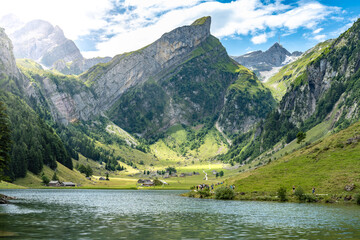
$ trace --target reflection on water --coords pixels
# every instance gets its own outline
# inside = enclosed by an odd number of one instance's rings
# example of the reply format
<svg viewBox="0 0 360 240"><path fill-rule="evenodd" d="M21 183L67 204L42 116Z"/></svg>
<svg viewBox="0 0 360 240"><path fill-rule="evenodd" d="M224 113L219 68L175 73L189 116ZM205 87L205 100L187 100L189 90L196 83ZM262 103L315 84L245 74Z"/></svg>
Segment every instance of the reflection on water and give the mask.
<svg viewBox="0 0 360 240"><path fill-rule="evenodd" d="M235 239L343 239L360 239L360 206L346 206L261 202L223 201L192 199L178 196L182 191L144 191L122 190L59 190L2 190L1 193L19 198L11 204L0 206L0 231L16 233L17 237L11 239L218 239L222 238Z"/></svg>

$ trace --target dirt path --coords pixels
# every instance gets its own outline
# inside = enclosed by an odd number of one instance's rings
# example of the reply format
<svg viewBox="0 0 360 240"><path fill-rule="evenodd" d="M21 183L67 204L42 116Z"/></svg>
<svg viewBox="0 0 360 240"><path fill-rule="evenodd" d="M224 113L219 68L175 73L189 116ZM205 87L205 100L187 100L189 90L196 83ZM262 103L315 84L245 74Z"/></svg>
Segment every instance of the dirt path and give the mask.
<svg viewBox="0 0 360 240"><path fill-rule="evenodd" d="M207 182L208 178L207 173L203 170L203 171L205 174L205 179Z"/></svg>

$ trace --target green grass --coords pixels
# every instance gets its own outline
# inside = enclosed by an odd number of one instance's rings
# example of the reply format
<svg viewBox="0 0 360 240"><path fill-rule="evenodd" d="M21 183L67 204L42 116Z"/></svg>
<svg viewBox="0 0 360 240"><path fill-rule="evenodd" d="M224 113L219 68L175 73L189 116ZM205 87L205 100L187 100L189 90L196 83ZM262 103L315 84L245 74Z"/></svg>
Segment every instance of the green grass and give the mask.
<svg viewBox="0 0 360 240"><path fill-rule="evenodd" d="M88 184L90 181L87 180L84 175L79 172L76 170L71 170L61 164L61 163L57 162L58 167L57 168L57 172L56 172L59 179L61 181L73 182L77 184ZM42 178L41 174L37 175L34 174L28 171L26 177L24 178L18 178L14 183L14 184L27 187L34 188L44 187L43 182L42 184ZM46 166L44 166L42 172L40 172L45 174L51 181L52 175L53 177L54 172L53 170Z"/></svg>
<svg viewBox="0 0 360 240"><path fill-rule="evenodd" d="M34 61L35 60L27 59L16 59L16 63L19 68L23 68L35 70L43 70L42 66Z"/></svg>
<svg viewBox="0 0 360 240"><path fill-rule="evenodd" d="M190 134L180 125L175 125L170 127L166 133L165 138L159 140L154 144L150 146L151 153L155 155L158 160L159 161L152 164L162 166L176 165L193 164L193 162L205 161L213 158L220 154L227 152L228 148L227 144L225 144L221 135L216 129L210 129L204 137L202 144L197 148L191 150L190 145L187 145L188 141L187 134ZM203 124L194 127L189 131L197 133L205 126ZM184 155L182 147L186 153Z"/></svg>
<svg viewBox="0 0 360 240"><path fill-rule="evenodd" d="M200 18L196 20L191 24L192 26L199 25L203 25L209 17L210 16L206 16L201 18Z"/></svg>
<svg viewBox="0 0 360 240"><path fill-rule="evenodd" d="M4 181L0 181L0 189L24 189L27 187L25 187L11 183Z"/></svg>
<svg viewBox="0 0 360 240"><path fill-rule="evenodd" d="M312 188L315 187L317 193L324 194L342 194L345 185L353 183L359 187L360 181L360 143L347 144L347 140L356 136L360 136L360 121L347 129L327 137L315 143L294 152L282 158L267 165L231 178L227 183L236 185L238 191L251 192L255 191L266 192L275 192L281 185L290 190L293 185L302 187L306 193L310 193Z"/></svg>

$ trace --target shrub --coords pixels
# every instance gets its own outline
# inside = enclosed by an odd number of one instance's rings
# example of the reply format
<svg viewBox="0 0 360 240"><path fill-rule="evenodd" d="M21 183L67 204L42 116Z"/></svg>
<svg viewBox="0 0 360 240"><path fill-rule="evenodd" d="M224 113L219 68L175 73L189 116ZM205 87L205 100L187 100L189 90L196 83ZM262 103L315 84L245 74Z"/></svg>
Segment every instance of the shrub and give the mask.
<svg viewBox="0 0 360 240"><path fill-rule="evenodd" d="M297 188L296 187L295 193L294 193L296 197L297 197L299 201L305 201L306 199L306 194L305 196L304 191L301 186Z"/></svg>
<svg viewBox="0 0 360 240"><path fill-rule="evenodd" d="M280 187L277 191L277 195L280 201L287 201L286 190L286 188L282 186L283 187Z"/></svg>
<svg viewBox="0 0 360 240"><path fill-rule="evenodd" d="M215 191L215 197L216 199L229 200L234 199L235 195L235 194L234 190L223 186L218 188Z"/></svg>
<svg viewBox="0 0 360 240"><path fill-rule="evenodd" d="M196 192L192 191L190 192L189 193L188 197L190 197L194 198L196 196Z"/></svg>
<svg viewBox="0 0 360 240"><path fill-rule="evenodd" d="M205 189L203 190L199 190L198 193L200 194L200 198L205 198L210 196L211 194L209 189Z"/></svg>
<svg viewBox="0 0 360 240"><path fill-rule="evenodd" d="M355 197L356 204L360 205L360 194L357 194Z"/></svg>
<svg viewBox="0 0 360 240"><path fill-rule="evenodd" d="M317 202L317 200L315 196L311 194L304 194L305 196L304 197L306 201L307 202Z"/></svg>

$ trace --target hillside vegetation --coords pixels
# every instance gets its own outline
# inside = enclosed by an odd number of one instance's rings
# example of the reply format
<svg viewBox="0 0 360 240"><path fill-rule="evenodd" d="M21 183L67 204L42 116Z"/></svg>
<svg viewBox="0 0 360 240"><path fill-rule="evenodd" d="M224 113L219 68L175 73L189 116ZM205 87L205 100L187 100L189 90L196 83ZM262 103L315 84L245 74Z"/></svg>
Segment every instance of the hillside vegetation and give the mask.
<svg viewBox="0 0 360 240"><path fill-rule="evenodd" d="M235 184L239 191L250 192L254 191L267 192L276 192L279 187L283 186L290 192L292 186L301 187L309 194L314 186L317 193L327 194L338 193L343 193L346 185L354 184L360 186L360 122L357 122L348 128L298 150L255 170L229 179L228 184ZM358 188L355 192L359 192Z"/></svg>

